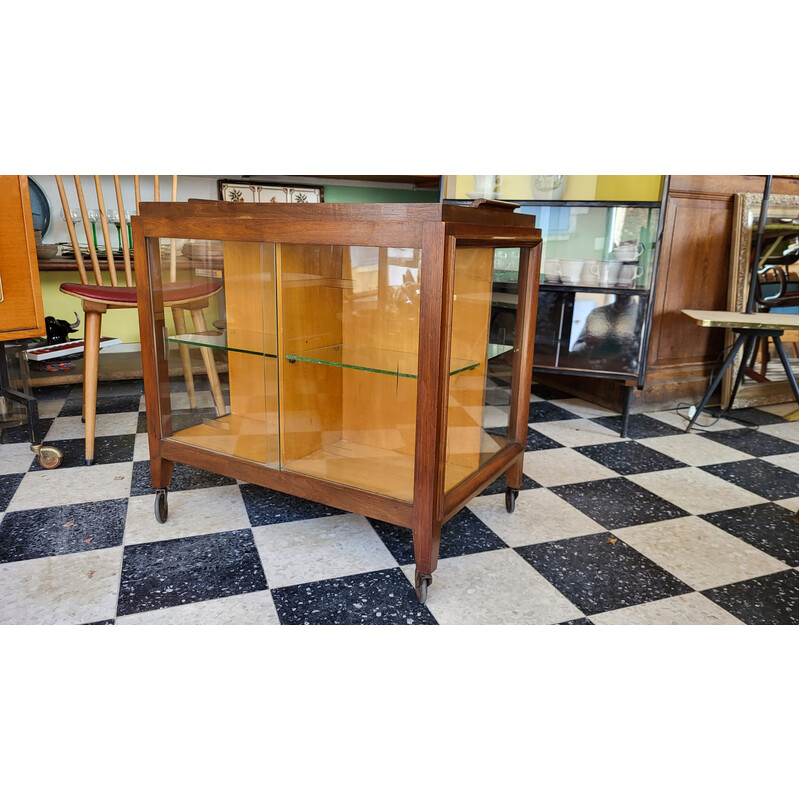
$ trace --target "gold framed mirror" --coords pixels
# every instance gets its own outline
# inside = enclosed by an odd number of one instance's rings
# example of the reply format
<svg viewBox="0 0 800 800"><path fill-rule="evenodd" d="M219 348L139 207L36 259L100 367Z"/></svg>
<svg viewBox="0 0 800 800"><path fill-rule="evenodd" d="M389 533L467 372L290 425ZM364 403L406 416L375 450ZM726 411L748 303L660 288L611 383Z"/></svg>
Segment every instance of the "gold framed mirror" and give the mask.
<svg viewBox="0 0 800 800"><path fill-rule="evenodd" d="M749 293L753 252L756 242L763 197L762 193L739 193L734 196L734 218L732 238L728 303L728 311L745 312ZM747 371L735 398L734 408L741 408L790 402L794 402L794 396L780 361L771 350L763 351L759 347L752 369ZM792 283L798 280L797 252L798 246L798 195L773 195L769 197L768 213L759 261L762 265L766 258L794 253L795 263L787 267ZM722 408L728 407L735 377L738 373L742 356L741 351L722 380ZM796 335L788 332L782 339L794 375L798 375L798 361ZM725 334L726 351L733 345L735 334L728 329ZM778 312L791 313L790 308L775 308Z"/></svg>

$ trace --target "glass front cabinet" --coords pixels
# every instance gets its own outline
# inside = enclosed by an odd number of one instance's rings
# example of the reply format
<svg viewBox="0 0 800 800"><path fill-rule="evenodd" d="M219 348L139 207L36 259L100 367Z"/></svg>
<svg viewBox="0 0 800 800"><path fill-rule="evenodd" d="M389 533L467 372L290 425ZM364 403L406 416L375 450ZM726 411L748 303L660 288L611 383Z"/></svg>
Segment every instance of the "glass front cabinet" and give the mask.
<svg viewBox="0 0 800 800"><path fill-rule="evenodd" d="M437 563L441 526L477 494L504 475L506 509L512 512L522 480L542 244L537 219L498 202L479 200L470 207L434 204L244 204L228 202L143 203L133 226L151 469L158 521L166 521L173 462L186 464L409 528L413 535L416 594L423 603ZM506 253L514 250L514 278L504 282L504 295L513 302L514 333L497 342L490 339L496 269ZM181 299L191 284L193 301ZM198 282L208 287L196 300Z"/></svg>
<svg viewBox="0 0 800 800"><path fill-rule="evenodd" d="M534 214L543 236L539 300L536 325L534 371L622 380L626 386L622 436L626 435L632 388L643 389L661 231L661 202L576 202L553 204L519 201L518 214ZM491 340L499 344L514 340L516 320L517 250L497 249L494 270L494 296Z"/></svg>

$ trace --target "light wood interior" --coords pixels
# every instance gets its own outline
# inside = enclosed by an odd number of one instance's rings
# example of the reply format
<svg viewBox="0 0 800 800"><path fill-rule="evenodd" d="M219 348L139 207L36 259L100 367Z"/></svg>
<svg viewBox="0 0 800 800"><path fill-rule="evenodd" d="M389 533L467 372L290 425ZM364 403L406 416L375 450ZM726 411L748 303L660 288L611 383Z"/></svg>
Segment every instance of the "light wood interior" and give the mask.
<svg viewBox="0 0 800 800"><path fill-rule="evenodd" d="M482 415L485 399L488 342L494 251L487 247L458 247L456 253L451 349L451 358L470 359L478 362L478 367L450 377L448 413L446 484L451 482L450 474L458 464L473 472L490 455L500 448L491 437L482 435Z"/></svg>
<svg viewBox="0 0 800 800"><path fill-rule="evenodd" d="M236 242L224 242L224 258L227 348L250 349L277 335L277 359L228 351L231 415L174 433L172 439L210 450L408 501L413 495L417 379L286 358L336 345L381 353L417 353L419 337L419 250ZM467 248L458 252L451 357L477 363L476 367L451 378L446 490L466 479L487 455L497 452L503 444L482 431L493 254L490 248ZM385 369L392 359L375 359L374 365ZM378 276L377 284L357 277L366 274Z"/></svg>

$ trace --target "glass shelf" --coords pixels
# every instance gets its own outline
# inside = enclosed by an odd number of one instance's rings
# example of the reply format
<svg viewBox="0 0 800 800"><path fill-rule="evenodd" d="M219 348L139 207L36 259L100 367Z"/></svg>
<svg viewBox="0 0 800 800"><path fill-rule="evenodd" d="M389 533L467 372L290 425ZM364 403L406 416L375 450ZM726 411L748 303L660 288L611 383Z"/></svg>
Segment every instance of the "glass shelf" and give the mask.
<svg viewBox="0 0 800 800"><path fill-rule="evenodd" d="M401 377L417 379L417 353L412 353L346 345L334 345L285 355L286 359L291 362L298 361L333 366ZM480 362L465 359L451 358L450 376L470 370L478 366ZM489 345L488 357L493 358L514 348L507 345Z"/></svg>
<svg viewBox="0 0 800 800"><path fill-rule="evenodd" d="M250 331L231 329L220 331L206 331L194 333L174 334L169 336L169 342L174 343L205 347L218 350L244 353L272 358L277 358L277 344L274 336L265 335L262 331Z"/></svg>

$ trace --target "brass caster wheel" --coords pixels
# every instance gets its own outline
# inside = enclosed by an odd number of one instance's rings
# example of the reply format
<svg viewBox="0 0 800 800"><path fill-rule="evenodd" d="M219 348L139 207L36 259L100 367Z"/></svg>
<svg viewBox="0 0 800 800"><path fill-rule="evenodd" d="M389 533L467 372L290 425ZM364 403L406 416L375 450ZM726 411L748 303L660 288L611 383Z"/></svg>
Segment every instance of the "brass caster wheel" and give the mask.
<svg viewBox="0 0 800 800"><path fill-rule="evenodd" d="M44 469L54 469L61 465L63 458L63 451L53 446L39 445L31 445L31 450L37 455L40 466Z"/></svg>
<svg viewBox="0 0 800 800"><path fill-rule="evenodd" d="M509 487L506 490L505 497L505 501L506 509L508 513L513 513L515 506L516 500L519 494L519 489L513 489Z"/></svg>
<svg viewBox="0 0 800 800"><path fill-rule="evenodd" d="M154 507L155 515L157 521L162 524L166 522L168 517L168 506L167 489L158 489L156 492Z"/></svg>
<svg viewBox="0 0 800 800"><path fill-rule="evenodd" d="M418 600L422 605L426 604L427 598L427 591L428 587L432 582L432 576L430 575L423 574L415 570L415 587Z"/></svg>

